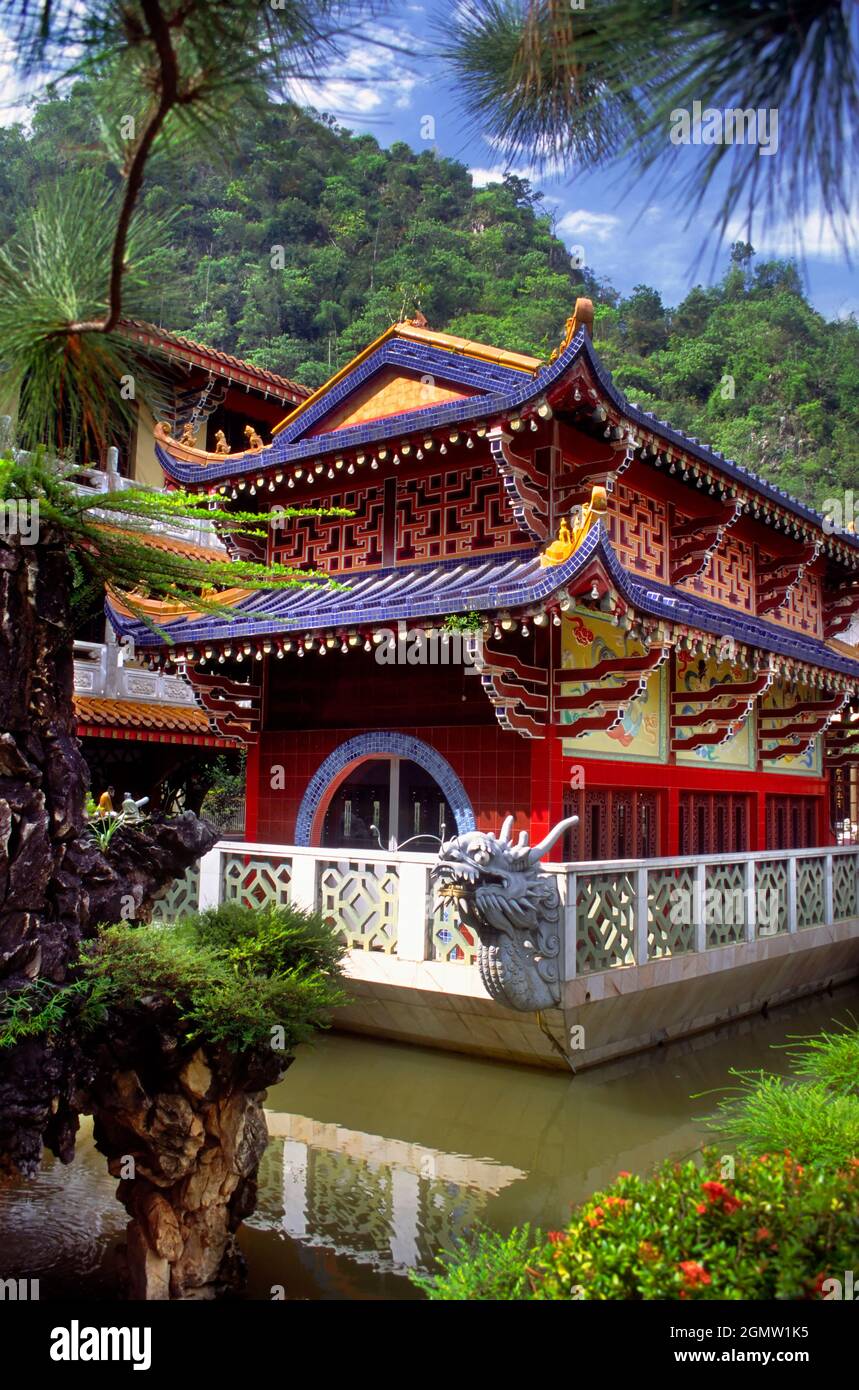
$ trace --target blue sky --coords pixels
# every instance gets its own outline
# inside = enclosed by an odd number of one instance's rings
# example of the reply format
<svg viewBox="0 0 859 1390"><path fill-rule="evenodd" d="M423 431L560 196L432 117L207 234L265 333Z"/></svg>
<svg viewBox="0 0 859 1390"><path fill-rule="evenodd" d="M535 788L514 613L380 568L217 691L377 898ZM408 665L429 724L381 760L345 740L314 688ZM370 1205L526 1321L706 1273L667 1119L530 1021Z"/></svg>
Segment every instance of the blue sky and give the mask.
<svg viewBox="0 0 859 1390"><path fill-rule="evenodd" d="M657 287L667 304L676 304L694 283L706 283L723 273L730 241L746 233L740 221L725 245L709 241L703 256L699 254L710 230L719 196L715 188L690 220L681 195L673 193L662 174L639 183L629 165L595 173L568 171L543 175L519 158L508 167L528 178L544 193L545 205L556 218L558 234L569 247L584 247L587 264L625 293L640 282ZM507 162L469 117L445 63L432 51L439 41L434 27L454 8L450 0L398 4L389 21L377 23L370 32L379 44L360 39L350 43L346 61L328 81L304 85L298 95L309 104L333 113L347 128L373 133L383 146L401 139L417 150L428 147L421 134L424 117L433 116L438 153L464 162L480 184L502 176ZM811 301L828 319L859 312L859 265L850 268L833 229L822 215L812 212L802 223L802 272ZM751 239L760 256L783 256L796 253L796 235L786 209L776 214L763 231L753 226ZM706 151L702 146L678 146L674 152L676 172L681 177ZM859 207L848 232L854 259L859 263ZM791 152L783 146L767 159L789 161ZM414 57L392 51L385 44L414 50Z"/></svg>
<svg viewBox="0 0 859 1390"><path fill-rule="evenodd" d="M346 55L322 81L297 85L292 94L304 103L335 115L347 128L372 133L384 146L401 139L418 151L433 143L440 155L463 161L479 185L502 177L506 167L528 178L544 193L544 205L555 219L557 233L569 248L584 248L586 263L625 294L640 282L656 287L667 304L676 304L694 283L707 283L723 273L730 241L747 233L739 222L721 249L712 239L701 256L719 196L715 189L690 220L681 194L673 191L663 172L639 182L630 164L591 174L576 170L542 173L519 158L509 164L468 115L453 78L437 53L439 29L455 7L456 0L402 0L388 11L389 18L366 25L361 37L346 41ZM857 267L850 268L832 227L814 211L804 220L802 272L811 302L829 319L859 312L859 204L847 233ZM763 231L754 227L750 238L760 256L788 256L797 250L793 225L784 208ZM0 124L24 115L6 41L0 43ZM673 167L680 178L707 152L699 144L675 148ZM422 138L427 116L434 120L434 141ZM791 151L783 146L768 159L789 162Z"/></svg>

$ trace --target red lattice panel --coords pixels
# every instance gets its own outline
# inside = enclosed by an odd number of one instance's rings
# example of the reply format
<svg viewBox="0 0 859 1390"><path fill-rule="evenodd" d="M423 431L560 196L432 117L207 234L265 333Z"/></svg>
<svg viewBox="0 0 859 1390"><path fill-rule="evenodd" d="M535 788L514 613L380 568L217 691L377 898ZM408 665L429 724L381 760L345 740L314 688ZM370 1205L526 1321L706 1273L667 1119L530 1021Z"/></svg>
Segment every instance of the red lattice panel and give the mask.
<svg viewBox="0 0 859 1390"><path fill-rule="evenodd" d="M750 613L754 613L754 564L752 547L742 540L725 535L703 573L698 577L682 581L679 588L694 592L712 601Z"/></svg>
<svg viewBox="0 0 859 1390"><path fill-rule="evenodd" d="M533 544L532 539L520 530L506 500L502 482L493 466L479 466L466 469L448 469L417 478L397 481L397 562L419 562L459 555L525 547Z"/></svg>
<svg viewBox="0 0 859 1390"><path fill-rule="evenodd" d="M302 500L301 505L347 508L356 514L348 518L304 517L285 519L283 527L274 533L272 558L278 562L297 565L306 564L333 574L381 566L383 558L384 485L376 484L352 488L322 499Z"/></svg>
<svg viewBox="0 0 859 1390"><path fill-rule="evenodd" d="M618 479L614 491L609 497L606 524L613 547L626 568L658 581L668 582L667 551L667 518L665 502L638 495Z"/></svg>
<svg viewBox="0 0 859 1390"><path fill-rule="evenodd" d="M819 576L806 573L798 584L793 587L785 604L769 616L791 629L813 637L822 637L822 610Z"/></svg>

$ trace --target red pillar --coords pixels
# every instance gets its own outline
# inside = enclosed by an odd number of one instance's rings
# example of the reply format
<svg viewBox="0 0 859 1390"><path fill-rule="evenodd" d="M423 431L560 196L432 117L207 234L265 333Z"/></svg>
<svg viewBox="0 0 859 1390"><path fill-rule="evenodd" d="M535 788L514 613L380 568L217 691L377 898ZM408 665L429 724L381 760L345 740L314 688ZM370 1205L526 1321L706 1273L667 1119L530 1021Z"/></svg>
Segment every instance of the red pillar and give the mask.
<svg viewBox="0 0 859 1390"><path fill-rule="evenodd" d="M531 806L530 835L532 843L538 843L563 817L563 787L561 775L560 741L550 732L546 738L531 741ZM546 856L547 861L559 861L562 857L563 837Z"/></svg>
<svg viewBox="0 0 859 1390"><path fill-rule="evenodd" d="M667 791L667 823L664 847L660 850L660 854L667 857L680 854L680 789L675 785L669 784Z"/></svg>
<svg viewBox="0 0 859 1390"><path fill-rule="evenodd" d="M765 791L758 791L753 799L756 812L756 824L753 834L753 841L751 848L759 852L765 850L767 846L766 801L766 795Z"/></svg>
<svg viewBox="0 0 859 1390"><path fill-rule="evenodd" d="M257 840L261 767L260 742L250 744L247 750L246 777L245 839L249 841Z"/></svg>

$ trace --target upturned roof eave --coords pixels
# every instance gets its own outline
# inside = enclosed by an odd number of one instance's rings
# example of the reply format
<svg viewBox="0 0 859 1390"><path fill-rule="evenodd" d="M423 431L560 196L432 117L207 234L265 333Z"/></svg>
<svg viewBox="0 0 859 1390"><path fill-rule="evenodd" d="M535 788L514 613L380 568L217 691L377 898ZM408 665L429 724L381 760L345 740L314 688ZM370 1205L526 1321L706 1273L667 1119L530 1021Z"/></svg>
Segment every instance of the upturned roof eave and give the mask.
<svg viewBox="0 0 859 1390"><path fill-rule="evenodd" d="M279 639L300 633L375 629L408 620L442 620L447 614L519 612L549 605L587 570L599 565L613 588L640 614L681 627L732 638L742 645L859 681L859 662L831 649L821 639L808 637L763 619L733 610L680 589L639 578L622 565L601 523L596 524L575 553L561 565L539 567L539 551L507 552L502 556L433 565L403 566L356 575L351 586L334 590L327 585L264 591L238 603L235 617L221 620L206 615L163 622L175 644L199 645ZM141 622L115 611L108 602L105 611L119 634L132 635L138 648L157 650L166 644Z"/></svg>
<svg viewBox="0 0 859 1390"><path fill-rule="evenodd" d="M493 392L391 416L290 442L283 432L261 450L196 463L179 461L158 443L156 453L167 478L182 485L217 484L315 458L346 453L424 431L464 425L469 421L492 422L495 417L508 416L540 398L584 358L606 400L623 418L625 422L666 445L670 445L824 532L824 516L753 472L629 402L615 386L610 373L600 359L586 330L581 328L553 363L546 364L532 375L516 372L523 379L508 392ZM307 418L311 407L323 404L325 388L321 388L283 423L298 423ZM365 366L374 354L394 341L390 330L355 360ZM831 530L826 533L859 551L859 536L844 530Z"/></svg>

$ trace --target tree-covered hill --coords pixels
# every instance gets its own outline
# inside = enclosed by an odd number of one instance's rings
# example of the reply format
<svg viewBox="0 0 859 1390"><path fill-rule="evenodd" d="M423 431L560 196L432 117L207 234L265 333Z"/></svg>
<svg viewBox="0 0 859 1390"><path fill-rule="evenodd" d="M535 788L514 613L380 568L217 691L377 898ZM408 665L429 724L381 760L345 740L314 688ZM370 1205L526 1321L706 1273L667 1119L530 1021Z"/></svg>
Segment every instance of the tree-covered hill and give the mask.
<svg viewBox="0 0 859 1390"><path fill-rule="evenodd" d="M575 270L539 194L518 178L476 190L464 165L399 143L383 150L371 135L353 135L331 121L271 103L235 129L231 147L205 155L185 148L154 159L146 179L145 209L164 223L160 286L146 312L149 318L316 387L396 319L422 308L432 327L547 357L578 294L589 294L597 301L596 344L628 397L807 499L819 501L859 482L859 328L854 320L828 323L807 303L796 267L786 262L756 263L748 247L738 246L724 280L709 289L695 288L677 308L664 307L656 290L640 285L624 299L592 270ZM99 126L92 91L80 83L66 99L42 102L28 132L17 126L0 131L0 237L7 240L43 188L69 177L92 158Z"/></svg>

